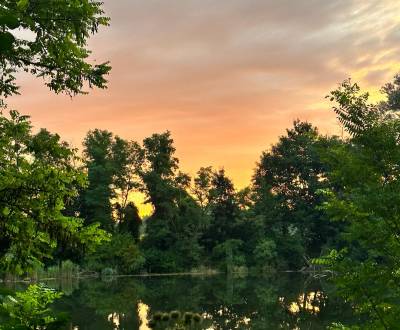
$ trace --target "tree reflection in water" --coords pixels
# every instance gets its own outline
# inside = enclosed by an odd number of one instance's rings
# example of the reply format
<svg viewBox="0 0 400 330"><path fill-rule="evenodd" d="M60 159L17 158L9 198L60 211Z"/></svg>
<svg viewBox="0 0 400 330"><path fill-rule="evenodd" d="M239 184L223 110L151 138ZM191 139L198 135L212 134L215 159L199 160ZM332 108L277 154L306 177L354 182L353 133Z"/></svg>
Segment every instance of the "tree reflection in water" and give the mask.
<svg viewBox="0 0 400 330"><path fill-rule="evenodd" d="M177 311L198 313L209 322L204 323L204 327L216 330L235 329L323 329L333 322L351 323L354 318L351 313L351 308L336 297L332 287L328 283L312 280L300 274L279 273L271 276L238 278L222 275L202 277L192 276L116 278L112 281L88 280L81 281L78 288L59 302L55 308L65 311L69 311L71 315L71 322L68 329L90 330L150 330L149 320L157 312Z"/></svg>

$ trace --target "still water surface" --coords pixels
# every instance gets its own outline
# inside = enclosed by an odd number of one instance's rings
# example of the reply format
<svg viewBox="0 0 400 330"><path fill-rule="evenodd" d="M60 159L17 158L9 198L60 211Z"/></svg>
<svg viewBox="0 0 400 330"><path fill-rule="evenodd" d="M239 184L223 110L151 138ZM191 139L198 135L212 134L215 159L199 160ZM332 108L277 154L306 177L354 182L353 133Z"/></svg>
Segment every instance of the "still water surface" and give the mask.
<svg viewBox="0 0 400 330"><path fill-rule="evenodd" d="M351 309L338 298L330 284L305 275L293 273L278 273L273 275L258 277L238 277L222 275L203 276L123 277L98 280L86 280L63 282L49 282L48 285L64 291L65 295L56 306L57 310L70 312L71 320L66 330L149 330L147 323L154 312L169 312L173 310L197 312L207 319L205 329L324 329L333 322L352 323Z"/></svg>

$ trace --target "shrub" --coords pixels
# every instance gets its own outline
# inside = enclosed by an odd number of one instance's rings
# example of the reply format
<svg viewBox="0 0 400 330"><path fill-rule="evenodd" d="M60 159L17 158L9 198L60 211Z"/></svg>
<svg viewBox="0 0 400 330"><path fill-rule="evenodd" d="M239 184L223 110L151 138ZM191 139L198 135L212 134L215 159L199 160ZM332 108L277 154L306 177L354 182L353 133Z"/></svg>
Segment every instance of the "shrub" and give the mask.
<svg viewBox="0 0 400 330"><path fill-rule="evenodd" d="M48 306L63 295L61 293L42 285L34 285L30 285L24 292L18 292L14 295L8 295L2 298L2 302L0 306L0 310L5 320L0 326L0 330L9 330L13 329L26 330L45 330L58 329L67 322L65 315L60 314L58 315L54 314Z"/></svg>
<svg viewBox="0 0 400 330"><path fill-rule="evenodd" d="M144 256L143 256L131 235L127 233L114 233L110 241L103 244L93 253L87 256L84 262L86 268L94 271L101 272L105 268L111 268L120 274L130 274L141 271L145 261Z"/></svg>
<svg viewBox="0 0 400 330"><path fill-rule="evenodd" d="M235 239L230 239L216 246L213 250L213 258L225 269L227 273L232 273L236 267L245 266L246 264L246 260L244 254L241 250L242 244L243 246L243 241Z"/></svg>

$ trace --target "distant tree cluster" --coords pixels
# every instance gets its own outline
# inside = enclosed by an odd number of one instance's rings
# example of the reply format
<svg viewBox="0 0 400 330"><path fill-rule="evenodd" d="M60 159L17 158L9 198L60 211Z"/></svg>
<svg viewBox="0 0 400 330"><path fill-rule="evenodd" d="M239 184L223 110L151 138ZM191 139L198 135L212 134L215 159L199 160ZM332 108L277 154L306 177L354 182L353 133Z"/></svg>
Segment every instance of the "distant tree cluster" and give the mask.
<svg viewBox="0 0 400 330"><path fill-rule="evenodd" d="M133 271L162 272L186 271L201 267L215 268L230 272L251 268L270 269L300 269L308 264L304 261L320 256L322 252L338 242L338 228L326 219L322 210L317 210L322 198L316 191L328 186L326 176L327 166L322 163L321 154L332 146L341 143L338 139L323 137L318 134L317 129L307 122L296 121L293 126L269 152L264 152L254 174L252 186L237 192L223 169L214 170L210 167L201 167L193 180L179 169L179 160L174 156L175 150L170 133L155 134L145 139L142 144L132 141L127 141L107 131L95 130L89 132L84 141L84 169L87 174L89 184L69 207L69 212L79 214L88 225L99 221L103 229L113 233L120 246L124 240L127 245L119 248L126 249L140 260L134 268L105 262L113 256L106 256L107 250L103 250L104 265L95 254L88 259L92 262L95 258L99 267L106 265ZM151 203L154 212L143 223L139 216L137 206L129 199L130 193L137 191L146 195L146 203ZM119 253L111 246L109 242L109 252ZM140 227L146 227L141 238ZM124 258L119 258L122 264Z"/></svg>

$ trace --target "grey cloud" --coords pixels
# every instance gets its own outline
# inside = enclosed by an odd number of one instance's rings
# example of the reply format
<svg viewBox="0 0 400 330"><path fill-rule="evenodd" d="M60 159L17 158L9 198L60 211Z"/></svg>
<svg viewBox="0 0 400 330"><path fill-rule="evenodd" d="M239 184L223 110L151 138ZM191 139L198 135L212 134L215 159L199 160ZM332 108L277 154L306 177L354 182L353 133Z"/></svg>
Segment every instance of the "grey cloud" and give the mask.
<svg viewBox="0 0 400 330"><path fill-rule="evenodd" d="M141 77L150 71L152 82L167 83L166 88L172 87L171 81L185 85L190 84L207 85L209 81L221 81L221 91L232 84L223 85L224 80L230 81L258 73L285 77L288 81L302 75L305 83L313 83L318 86L331 84L333 79L340 79L355 66L368 66L374 58L359 61L360 57L387 47L387 42L380 42L376 35L379 31L370 31L376 26L377 22L370 23L378 14L384 15L388 9L377 1L329 1L321 0L285 1L251 1L247 0L235 1L135 1L122 0L105 2L112 16L112 34L119 37L109 42L116 48L115 52L129 57L123 60L124 64L117 72L125 72L125 80L136 82L135 74ZM330 67L329 60L337 58L338 68ZM137 71L127 72L129 65L133 66Z"/></svg>

